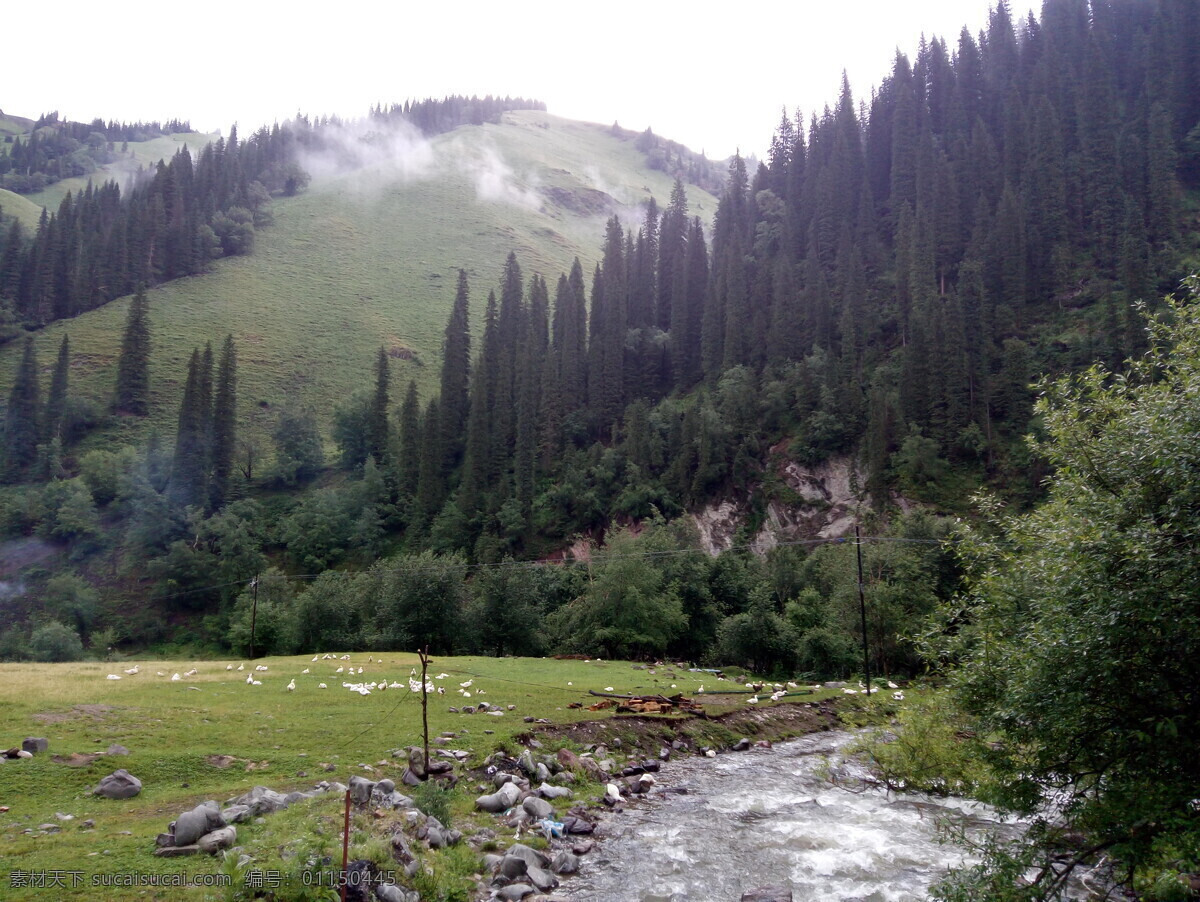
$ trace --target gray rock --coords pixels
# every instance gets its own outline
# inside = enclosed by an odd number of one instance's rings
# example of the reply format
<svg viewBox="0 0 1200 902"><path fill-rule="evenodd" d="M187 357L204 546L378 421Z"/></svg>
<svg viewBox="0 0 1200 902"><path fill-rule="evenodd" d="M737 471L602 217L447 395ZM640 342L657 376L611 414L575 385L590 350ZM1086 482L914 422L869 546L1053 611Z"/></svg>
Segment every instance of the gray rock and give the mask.
<svg viewBox="0 0 1200 902"><path fill-rule="evenodd" d="M532 848L520 843L514 843L506 852L506 857L518 857L524 860L527 864L535 867L546 868L550 865L550 859L544 854Z"/></svg>
<svg viewBox="0 0 1200 902"><path fill-rule="evenodd" d="M198 854L201 851L199 845L192 844L184 846L166 846L155 849L153 854L157 857L179 857Z"/></svg>
<svg viewBox="0 0 1200 902"><path fill-rule="evenodd" d="M539 890L543 892L551 890L558 886L559 882L557 878L548 870L539 867L529 866L527 874L528 880Z"/></svg>
<svg viewBox="0 0 1200 902"><path fill-rule="evenodd" d="M197 806L191 810L181 814L175 822L174 828L175 844L179 846L191 845L198 842L204 835L226 826L218 809L214 807L210 808L206 804Z"/></svg>
<svg viewBox="0 0 1200 902"><path fill-rule="evenodd" d="M309 799L314 797L315 793L311 792L294 791L285 795L284 798L285 807L289 806L295 802Z"/></svg>
<svg viewBox="0 0 1200 902"><path fill-rule="evenodd" d="M92 794L111 799L128 799L136 796L142 791L142 782L124 769L118 769L113 773L103 778Z"/></svg>
<svg viewBox="0 0 1200 902"><path fill-rule="evenodd" d="M559 875L572 874L576 873L579 869L580 863L578 856L567 850L561 850L555 857L552 862L551 867L552 872Z"/></svg>
<svg viewBox="0 0 1200 902"><path fill-rule="evenodd" d="M745 751L751 749L751 742L748 738L742 737L732 747L734 751Z"/></svg>
<svg viewBox="0 0 1200 902"><path fill-rule="evenodd" d="M536 774L536 767L533 761L530 751L527 749L521 753L518 760L518 764L521 769L527 776L532 777Z"/></svg>
<svg viewBox="0 0 1200 902"><path fill-rule="evenodd" d="M493 777L493 783L498 788L507 783L513 782L514 778L512 774L504 772L497 772Z"/></svg>
<svg viewBox="0 0 1200 902"><path fill-rule="evenodd" d="M410 747L408 751L408 767L416 776L422 779L426 777L426 770L424 762L424 752L423 748L417 747Z"/></svg>
<svg viewBox="0 0 1200 902"><path fill-rule="evenodd" d="M535 820L540 820L552 816L554 812L553 806L549 802L535 796L530 796L523 801L522 806L527 813Z"/></svg>
<svg viewBox="0 0 1200 902"><path fill-rule="evenodd" d="M236 827L226 826L210 832L201 837L197 843L201 850L209 854L215 855L218 851L232 847L236 841Z"/></svg>
<svg viewBox="0 0 1200 902"><path fill-rule="evenodd" d="M514 783L510 782L502 785L497 792L477 798L475 804L478 809L493 813L500 813L514 806L520 798L521 790Z"/></svg>
<svg viewBox="0 0 1200 902"><path fill-rule="evenodd" d="M665 746L659 749L658 757L662 761L669 761L671 756L671 750Z"/></svg>
<svg viewBox="0 0 1200 902"><path fill-rule="evenodd" d="M40 737L28 737L23 740L22 745L22 750L35 754L39 754L48 751L48 739Z"/></svg>
<svg viewBox="0 0 1200 902"><path fill-rule="evenodd" d="M499 875L509 880L522 877L528 872L529 864L523 859L516 856L506 856L499 862L498 873Z"/></svg>
<svg viewBox="0 0 1200 902"><path fill-rule="evenodd" d="M793 893L790 888L779 886L763 886L744 892L739 902L793 902Z"/></svg>
<svg viewBox="0 0 1200 902"><path fill-rule="evenodd" d="M282 794L263 786L255 786L249 792L228 801L228 805L247 805L251 810L251 816L256 817L273 813L288 807L287 797Z"/></svg>
<svg viewBox="0 0 1200 902"><path fill-rule="evenodd" d="M376 885L374 891L375 895L379 902L419 902L419 895L414 892L410 892L403 889L394 884L388 883Z"/></svg>
<svg viewBox="0 0 1200 902"><path fill-rule="evenodd" d="M552 775L548 767L543 763L540 762L536 764L535 771L535 779L544 782L549 780Z"/></svg>
<svg viewBox="0 0 1200 902"><path fill-rule="evenodd" d="M251 819L253 815L252 809L246 805L232 805L222 810L222 817L228 824L239 823Z"/></svg>
<svg viewBox="0 0 1200 902"><path fill-rule="evenodd" d="M506 902L514 902L534 893L536 888L526 883L515 883L507 886L499 890L497 894L497 898Z"/></svg>
<svg viewBox="0 0 1200 902"><path fill-rule="evenodd" d="M822 684L824 689L840 689L846 687L847 683L843 681L830 681Z"/></svg>
<svg viewBox="0 0 1200 902"><path fill-rule="evenodd" d="M113 742L106 751L106 754L112 756L126 756L130 754L130 750L122 745Z"/></svg>
<svg viewBox="0 0 1200 902"><path fill-rule="evenodd" d="M547 783L543 782L537 791L544 799L570 798L573 794L569 788L558 786L553 786Z"/></svg>
<svg viewBox="0 0 1200 902"><path fill-rule="evenodd" d="M356 775L350 777L349 783L351 798L356 804L365 804L369 802L373 791L375 787L375 782Z"/></svg>
<svg viewBox="0 0 1200 902"><path fill-rule="evenodd" d="M175 846L175 839L174 835L168 832L169 833L161 833L156 836L156 847L163 848L161 847Z"/></svg>
<svg viewBox="0 0 1200 902"><path fill-rule="evenodd" d="M484 868L489 871L495 871L500 865L504 859L503 856L493 853L488 853L483 856Z"/></svg>

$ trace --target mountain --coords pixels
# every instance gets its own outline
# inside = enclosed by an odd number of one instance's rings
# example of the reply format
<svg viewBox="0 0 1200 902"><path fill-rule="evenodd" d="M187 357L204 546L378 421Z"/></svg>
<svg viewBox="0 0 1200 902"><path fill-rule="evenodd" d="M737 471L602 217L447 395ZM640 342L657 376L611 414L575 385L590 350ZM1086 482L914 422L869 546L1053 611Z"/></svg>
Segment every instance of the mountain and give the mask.
<svg viewBox="0 0 1200 902"><path fill-rule="evenodd" d="M239 372L244 415L267 430L283 401L301 401L320 409L326 428L331 407L366 382L375 350L385 344L394 359L393 380L401 388L414 378L426 398L436 385L443 329L461 267L481 291L473 308L476 325L482 320L483 292L499 277L507 253L515 250L529 271L555 278L579 256L589 271L598 258L606 218L614 214L640 220L642 205L653 196L665 204L673 182L665 172L651 169L629 133L533 111L513 111L496 124L466 125L428 139L410 129L365 125L339 127L332 147L303 160L314 176L306 192L272 201L273 224L256 231L254 253L220 260L202 275L166 282L148 291L153 344L150 416L144 421L122 422L115 435L96 437L97 444L136 440L150 425L172 434L191 348L232 335L242 350ZM35 342L41 359L48 362L66 333L76 354L73 372L76 390L102 407L110 400L122 327L130 299L123 298L38 331ZM174 135L134 148L139 161L156 152L171 156L185 143L194 150L212 136ZM81 191L87 180L75 179L21 199L54 209L68 190ZM20 349L15 342L0 349L0 392L7 396ZM717 199L692 185L688 194L696 211L710 219Z"/></svg>

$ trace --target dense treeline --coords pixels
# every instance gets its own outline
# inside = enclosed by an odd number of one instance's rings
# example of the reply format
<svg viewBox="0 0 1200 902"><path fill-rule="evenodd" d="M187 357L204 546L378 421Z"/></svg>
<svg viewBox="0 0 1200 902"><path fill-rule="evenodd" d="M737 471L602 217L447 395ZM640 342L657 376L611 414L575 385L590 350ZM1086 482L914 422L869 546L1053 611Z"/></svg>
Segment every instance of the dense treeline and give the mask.
<svg viewBox="0 0 1200 902"><path fill-rule="evenodd" d="M270 221L270 192L296 190L299 177L290 161L291 133L280 129L262 129L246 142L240 142L235 127L228 136L206 146L194 159L186 146L124 191L113 180L64 197L56 213L43 213L35 234L27 238L19 222L14 221L0 240L0 303L10 304L17 317L30 325L41 325L90 310L116 297L129 294L140 284L150 285L203 271L213 258L250 252L256 227Z"/></svg>
<svg viewBox="0 0 1200 902"><path fill-rule="evenodd" d="M38 117L28 137L15 136L0 145L0 187L19 193L36 192L61 179L88 175L95 171L98 165L112 161L115 142L144 141L164 135L191 131L190 124L178 120L128 123L95 119L90 124L59 119L58 111Z"/></svg>
<svg viewBox="0 0 1200 902"><path fill-rule="evenodd" d="M393 104L387 107L381 105L371 110L371 117L379 120L402 119L413 124L425 135L431 136L447 132L463 125L479 125L499 122L503 112L522 110L546 111L545 102L518 97L508 97L451 95L440 99L407 100L402 104Z"/></svg>

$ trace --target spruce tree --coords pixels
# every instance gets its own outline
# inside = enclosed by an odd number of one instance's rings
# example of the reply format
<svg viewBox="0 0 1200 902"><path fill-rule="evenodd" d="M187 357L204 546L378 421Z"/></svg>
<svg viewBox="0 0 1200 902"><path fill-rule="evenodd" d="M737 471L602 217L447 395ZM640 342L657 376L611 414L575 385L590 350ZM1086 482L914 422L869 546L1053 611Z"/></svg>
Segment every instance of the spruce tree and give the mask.
<svg viewBox="0 0 1200 902"><path fill-rule="evenodd" d="M463 452L464 436L469 410L470 358L469 288L465 270L460 269L454 303L445 331L441 377L440 412L446 467L451 468L458 464Z"/></svg>
<svg viewBox="0 0 1200 902"><path fill-rule="evenodd" d="M368 456L373 457L379 466L386 462L389 438L389 416L388 412L389 400L390 376L389 363L386 348L381 346L378 353L375 371L375 386L367 426L367 446Z"/></svg>
<svg viewBox="0 0 1200 902"><path fill-rule="evenodd" d="M40 432L40 422L42 414L38 366L33 336L26 336L22 354L8 400L5 419L6 467L7 475L11 478L35 463Z"/></svg>
<svg viewBox="0 0 1200 902"><path fill-rule="evenodd" d="M205 446L207 437L205 427L208 416L202 409L203 390L202 359L198 349L193 349L188 366L188 373L179 409L176 438L168 490L169 497L176 505L183 507L202 504L206 499L206 490L207 475Z"/></svg>
<svg viewBox="0 0 1200 902"><path fill-rule="evenodd" d="M421 438L419 398L415 381L410 381L400 412L399 433L400 449L397 464L397 488L401 494L413 497L417 491L419 474Z"/></svg>
<svg viewBox="0 0 1200 902"><path fill-rule="evenodd" d="M66 407L69 385L70 353L69 336L64 334L53 373L42 424L42 440L47 443L57 438L61 440L60 432Z"/></svg>
<svg viewBox="0 0 1200 902"><path fill-rule="evenodd" d="M148 304L144 284L138 287L130 306L123 336L116 381L115 406L117 412L145 416L149 409L149 360L151 347L148 316Z"/></svg>
<svg viewBox="0 0 1200 902"><path fill-rule="evenodd" d="M229 498L230 484L234 468L234 452L236 445L236 390L237 386L236 363L236 349L231 335L226 336L218 367L212 419L211 462L211 476L209 502L211 510L219 510Z"/></svg>

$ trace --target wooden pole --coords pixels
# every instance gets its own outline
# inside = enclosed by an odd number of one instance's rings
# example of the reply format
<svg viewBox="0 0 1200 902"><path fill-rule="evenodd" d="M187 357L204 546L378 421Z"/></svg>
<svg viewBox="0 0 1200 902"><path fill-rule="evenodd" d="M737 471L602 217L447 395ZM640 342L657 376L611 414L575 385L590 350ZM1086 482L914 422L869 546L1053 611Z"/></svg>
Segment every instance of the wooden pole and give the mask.
<svg viewBox="0 0 1200 902"><path fill-rule="evenodd" d="M258 577L256 574L251 584L253 592L252 618L250 644L250 659L255 660L255 636L258 588Z"/></svg>
<svg viewBox="0 0 1200 902"><path fill-rule="evenodd" d="M344 832L343 839L343 862L340 894L341 902L346 902L347 895L348 873L348 845L350 828L351 794L348 788L345 794Z"/></svg>
<svg viewBox="0 0 1200 902"><path fill-rule="evenodd" d="M428 779L429 771L429 737L427 707L427 671L429 662L428 651L428 644L419 653L422 665L421 680L422 717L423 727L424 770L425 779Z"/></svg>

